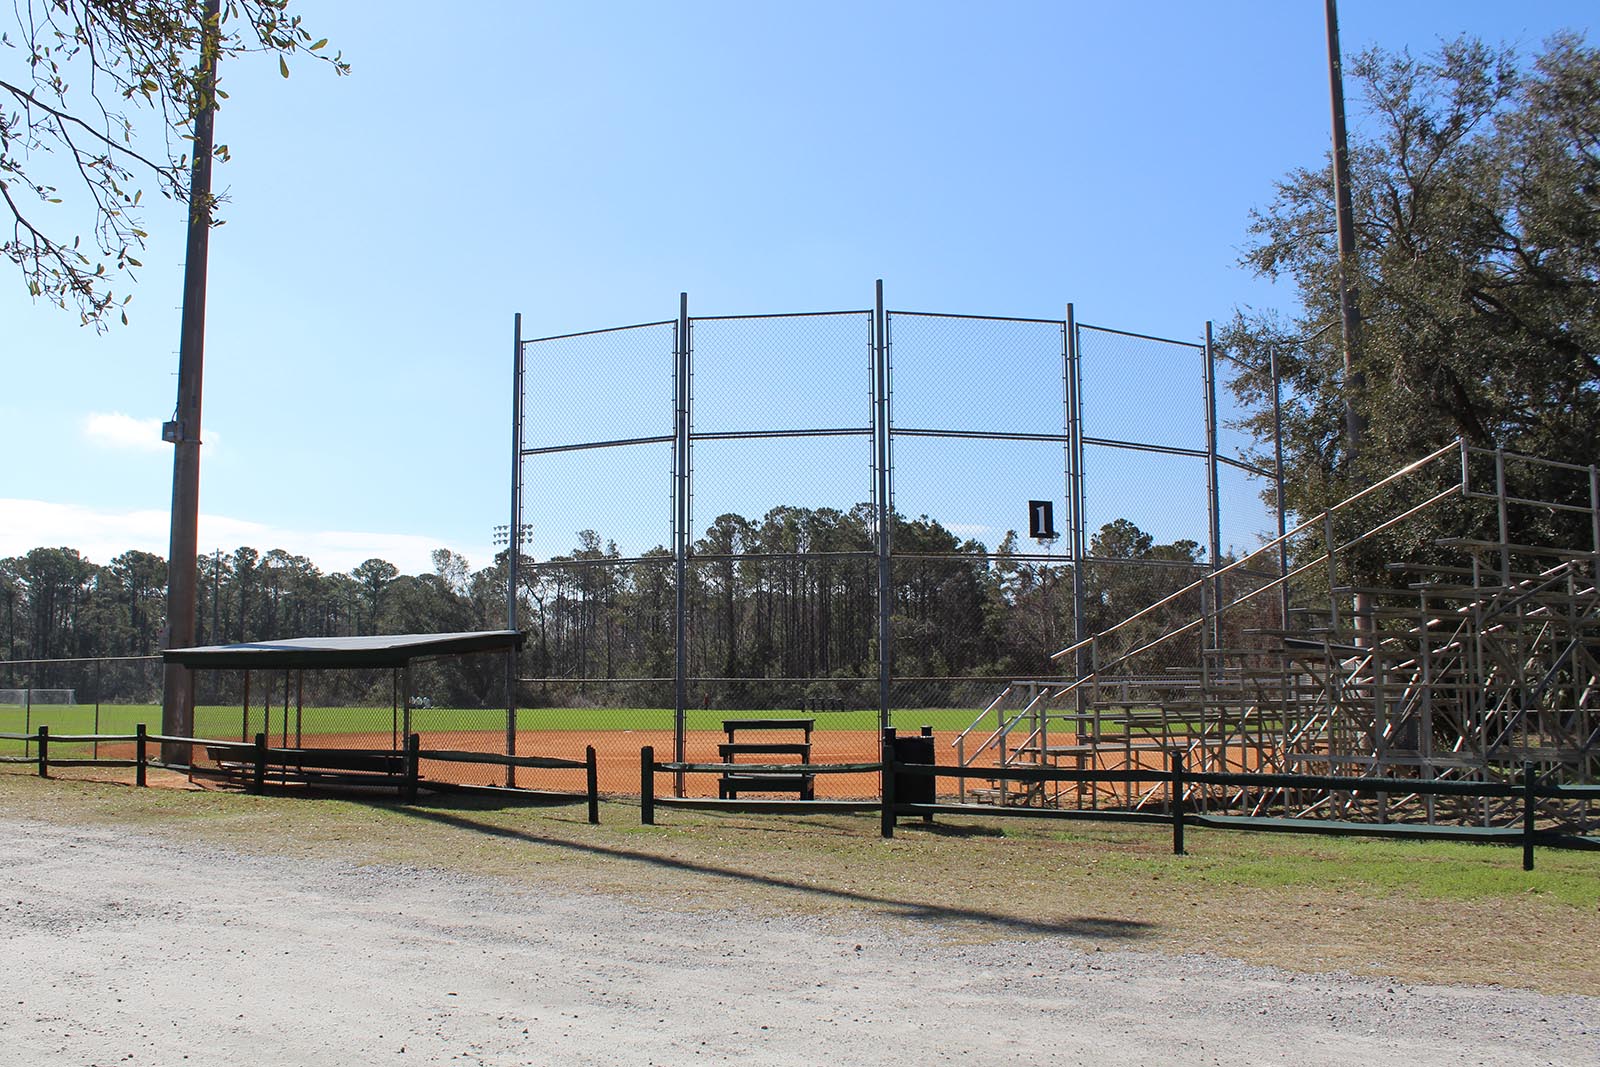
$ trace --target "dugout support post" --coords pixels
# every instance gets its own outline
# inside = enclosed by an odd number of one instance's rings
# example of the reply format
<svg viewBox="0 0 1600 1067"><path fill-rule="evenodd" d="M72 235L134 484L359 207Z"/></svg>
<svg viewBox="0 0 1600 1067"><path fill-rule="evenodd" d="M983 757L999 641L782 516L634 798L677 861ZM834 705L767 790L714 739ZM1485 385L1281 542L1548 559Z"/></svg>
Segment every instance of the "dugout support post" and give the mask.
<svg viewBox="0 0 1600 1067"><path fill-rule="evenodd" d="M257 732L254 737L254 761L252 791L258 795L264 794L266 777L267 761L267 741L265 732Z"/></svg>
<svg viewBox="0 0 1600 1067"><path fill-rule="evenodd" d="M419 772L420 737L419 733L412 733L407 736L405 753L404 778L402 789L404 801L409 804L413 804L417 801Z"/></svg>

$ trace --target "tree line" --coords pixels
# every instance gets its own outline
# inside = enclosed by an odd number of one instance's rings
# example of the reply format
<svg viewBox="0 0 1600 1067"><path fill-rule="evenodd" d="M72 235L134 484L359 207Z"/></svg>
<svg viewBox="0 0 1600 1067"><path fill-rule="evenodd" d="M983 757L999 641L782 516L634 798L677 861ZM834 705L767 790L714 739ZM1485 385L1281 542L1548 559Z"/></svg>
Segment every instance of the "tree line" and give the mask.
<svg viewBox="0 0 1600 1067"><path fill-rule="evenodd" d="M722 514L694 541L686 570L686 653L691 676L722 679L815 678L869 679L877 674L877 575L870 506L847 510L782 506L756 518ZM1073 640L1074 577L1071 564L1023 558L1018 536L1010 531L993 550L930 519L895 516L891 622L896 676L1057 675L1049 655ZM505 554L480 570L452 550L437 549L430 573L404 574L386 560L371 558L348 571L325 572L303 555L243 548L199 557L199 642L210 644L302 637L484 630L505 626ZM543 561L523 560L518 619L528 637L519 669L524 677L547 679L666 679L674 675L676 659L676 572L671 552L660 546L628 560L594 530L584 530L571 551ZM7 660L150 656L162 649L166 566L161 556L132 549L101 565L69 548L41 548L0 561L0 649ZM1085 626L1091 630L1108 626L1204 572L1197 544L1189 539L1160 544L1127 520L1117 520L1092 537L1091 554L1105 562L1085 568ZM497 683L493 670L441 680L441 699L494 702Z"/></svg>

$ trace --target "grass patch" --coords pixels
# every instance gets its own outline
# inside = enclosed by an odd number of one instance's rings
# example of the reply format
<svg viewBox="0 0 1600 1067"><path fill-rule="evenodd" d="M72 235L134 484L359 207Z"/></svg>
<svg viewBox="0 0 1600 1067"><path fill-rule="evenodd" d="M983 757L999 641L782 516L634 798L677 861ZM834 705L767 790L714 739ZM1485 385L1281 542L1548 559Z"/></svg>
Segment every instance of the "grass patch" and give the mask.
<svg viewBox="0 0 1600 1067"><path fill-rule="evenodd" d="M195 708L196 736L218 740L246 739L264 728L274 742L282 736L286 721L291 740L297 729L302 739L334 734L388 732L404 721L391 708L310 706L286 711L281 705L268 709L252 706L247 718L241 708L210 705ZM0 708L0 733L32 733L42 724L55 734L132 734L137 724L144 723L151 732L159 732L162 712L159 705L105 705L38 705L26 716L21 708ZM673 709L653 708L523 708L518 711L518 727L524 730L556 731L673 730ZM693 709L686 713L686 728L691 731L721 733L723 720L743 718L813 718L816 731L875 731L879 720L875 709L810 715L786 711ZM411 730L425 734L471 732L504 733L505 709L414 708L410 716ZM978 711L966 708L935 708L894 712L894 721L901 730L912 732L926 724L941 732L965 730ZM23 742L0 740L0 754L20 753Z"/></svg>

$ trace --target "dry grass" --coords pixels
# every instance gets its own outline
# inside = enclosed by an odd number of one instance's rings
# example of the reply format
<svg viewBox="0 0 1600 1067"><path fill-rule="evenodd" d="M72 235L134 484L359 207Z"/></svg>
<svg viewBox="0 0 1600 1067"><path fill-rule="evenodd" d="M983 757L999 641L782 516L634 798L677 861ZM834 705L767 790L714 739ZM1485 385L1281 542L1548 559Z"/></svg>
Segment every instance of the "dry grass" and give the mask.
<svg viewBox="0 0 1600 1067"><path fill-rule="evenodd" d="M636 806L608 802L598 828L586 824L582 807L499 807L473 800L430 800L409 808L386 802L151 789L80 778L41 781L9 766L0 771L0 808L14 817L137 828L250 852L453 869L521 884L618 895L669 909L735 909L908 923L954 941L1067 937L1092 946L1217 954L1304 971L1341 970L1427 982L1512 985L1550 992L1593 992L1600 979L1600 854L1540 850L1536 872L1521 872L1519 851L1505 847L1318 838L1191 829L1187 857L1173 857L1167 835L1151 827L964 819L929 828L909 822L891 842L878 837L876 817L715 816L661 809L657 827L640 827Z"/></svg>

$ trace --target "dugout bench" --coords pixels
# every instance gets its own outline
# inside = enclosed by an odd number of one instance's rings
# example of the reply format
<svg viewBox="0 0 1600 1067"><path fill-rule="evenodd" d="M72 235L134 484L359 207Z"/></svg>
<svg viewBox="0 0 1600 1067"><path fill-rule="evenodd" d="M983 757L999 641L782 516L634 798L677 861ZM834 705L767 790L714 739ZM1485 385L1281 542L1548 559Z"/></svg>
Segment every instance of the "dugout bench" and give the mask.
<svg viewBox="0 0 1600 1067"><path fill-rule="evenodd" d="M417 779L413 754L406 751L371 749L262 747L254 748L207 746L207 756L215 764L217 777L248 788L259 789L268 783L325 786L393 788L404 798L414 797Z"/></svg>

